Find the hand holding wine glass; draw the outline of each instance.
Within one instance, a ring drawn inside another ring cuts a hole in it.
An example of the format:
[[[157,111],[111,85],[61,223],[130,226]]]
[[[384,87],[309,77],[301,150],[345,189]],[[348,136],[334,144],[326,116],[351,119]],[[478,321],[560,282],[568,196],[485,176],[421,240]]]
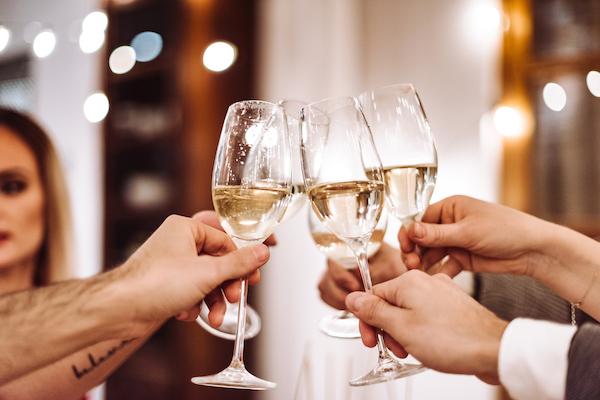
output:
[[[367,259],[368,244],[383,210],[384,194],[383,170],[367,125],[357,101],[350,97],[324,100],[304,107],[303,116],[306,122],[306,135],[302,135],[302,159],[305,184],[312,207],[321,222],[352,249],[358,264],[366,291],[370,292],[372,288]],[[382,334],[378,334],[378,364],[370,373],[349,382],[353,387],[377,383],[411,375],[422,370],[422,366],[404,364],[391,357],[384,343]]]
[[[226,116],[217,151],[213,173],[213,203],[221,224],[238,248],[247,247],[264,241],[272,232],[285,213],[291,191],[291,173],[289,139],[284,115],[280,106],[262,101],[241,101],[230,106]],[[244,366],[243,357],[248,281],[243,279],[240,286],[240,298],[235,345],[231,365],[216,375],[192,378],[192,382],[202,385],[243,389],[262,390],[275,388],[276,384],[256,377],[248,372]]]
[[[218,337],[228,340],[235,340],[237,327],[237,322],[239,295],[239,281],[235,281],[230,283],[221,290],[216,290],[204,299],[197,314],[196,321],[199,325],[210,333]],[[261,327],[261,320],[257,312],[248,304],[247,311],[245,338],[248,339],[255,337],[260,331]],[[212,227],[223,231],[217,215],[214,211],[205,210],[195,214],[192,218]],[[272,246],[276,245],[276,240],[273,234],[264,241],[265,245]],[[249,282],[251,285],[255,283],[251,279]]]

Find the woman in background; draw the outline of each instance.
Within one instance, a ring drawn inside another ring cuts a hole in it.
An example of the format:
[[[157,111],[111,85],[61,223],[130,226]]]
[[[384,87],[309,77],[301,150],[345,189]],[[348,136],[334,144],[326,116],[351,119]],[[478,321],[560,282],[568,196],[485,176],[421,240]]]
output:
[[[16,112],[0,108],[0,295],[69,278],[72,274],[70,267],[70,228],[68,200],[63,177],[57,156],[51,143],[44,131],[30,118]]]
[[[50,139],[41,127],[29,116],[0,107],[0,295],[46,285],[72,277],[73,273],[70,267],[71,243],[68,199],[59,160]],[[0,399],[58,399],[62,400],[81,399],[87,391],[98,385],[141,345],[159,326],[155,326],[143,337],[125,341],[110,341],[94,345],[62,360],[0,387]]]
[[[72,277],[71,260],[71,236],[68,198],[61,168],[56,152],[47,134],[32,118],[15,111],[0,108],[0,295],[46,285]],[[80,399],[89,390],[100,383],[145,341],[146,337],[125,343],[120,341],[101,343],[1,387],[0,398],[21,399]]]

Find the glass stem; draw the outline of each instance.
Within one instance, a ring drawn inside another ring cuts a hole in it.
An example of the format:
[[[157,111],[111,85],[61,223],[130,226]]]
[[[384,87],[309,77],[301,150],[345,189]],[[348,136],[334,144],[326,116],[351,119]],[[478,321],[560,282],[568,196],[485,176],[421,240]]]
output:
[[[248,285],[248,278],[241,279],[240,296],[240,300],[238,309],[237,326],[236,336],[233,355],[231,363],[231,367],[244,368],[243,355],[245,335],[246,316]]]
[[[357,246],[355,252],[358,263],[358,265],[361,276],[366,293],[372,293],[372,281],[370,275],[368,263],[367,253],[368,247],[368,241],[365,243]],[[388,352],[384,342],[382,331],[378,329],[377,336],[377,346],[378,350],[379,362],[381,362],[389,358]]]

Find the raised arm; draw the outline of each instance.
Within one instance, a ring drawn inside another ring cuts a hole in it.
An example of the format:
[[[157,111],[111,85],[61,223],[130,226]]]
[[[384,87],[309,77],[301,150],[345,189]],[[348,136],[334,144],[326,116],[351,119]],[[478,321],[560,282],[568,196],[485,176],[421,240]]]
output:
[[[118,343],[145,336],[160,323],[172,316],[193,318],[198,303],[226,281],[249,275],[255,280],[258,275],[257,269],[269,259],[268,249],[262,245],[234,251],[235,247],[225,234],[194,219],[171,216],[161,226],[124,265],[109,272],[89,279],[66,282],[43,288],[0,297],[0,384],[4,384],[85,348],[101,342],[112,340]]]
[[[600,320],[600,247],[600,243],[574,231],[503,206],[497,205],[462,196],[454,196],[432,205],[425,214],[422,223],[416,223],[407,230],[403,229],[398,233],[406,265],[410,268],[421,267],[431,273],[444,272],[452,277],[462,270],[480,272],[505,273],[531,276],[569,302],[578,304],[580,308],[595,318]]]

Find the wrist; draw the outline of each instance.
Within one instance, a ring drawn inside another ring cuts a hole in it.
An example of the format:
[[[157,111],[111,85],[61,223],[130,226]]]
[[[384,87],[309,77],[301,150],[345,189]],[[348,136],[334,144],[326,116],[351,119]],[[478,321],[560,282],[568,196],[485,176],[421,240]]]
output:
[[[481,342],[481,347],[479,353],[479,369],[475,374],[479,376],[484,376],[493,381],[498,380],[498,364],[501,340],[505,330],[508,325],[508,322],[499,318],[494,315],[489,321],[484,331],[487,332],[486,339]]]
[[[545,232],[544,246],[539,249],[539,256],[531,276],[555,292],[564,299],[572,303],[580,302],[585,293],[589,292],[596,280],[596,276],[600,267],[596,256],[600,250],[600,244],[591,238],[563,226],[548,223],[549,227],[546,227]]]
[[[89,306],[88,314],[94,316],[100,333],[104,339],[129,339],[143,336],[147,332],[153,329],[154,324],[149,321],[142,321],[138,316],[135,307],[135,301],[128,286],[122,266],[107,272],[96,276],[89,279],[91,297],[88,302]]]
[[[531,234],[534,239],[527,262],[527,270],[526,275],[543,283],[560,272],[564,270],[563,256],[569,252],[569,246],[564,247],[568,241],[570,230],[562,226],[538,219],[536,227]]]

